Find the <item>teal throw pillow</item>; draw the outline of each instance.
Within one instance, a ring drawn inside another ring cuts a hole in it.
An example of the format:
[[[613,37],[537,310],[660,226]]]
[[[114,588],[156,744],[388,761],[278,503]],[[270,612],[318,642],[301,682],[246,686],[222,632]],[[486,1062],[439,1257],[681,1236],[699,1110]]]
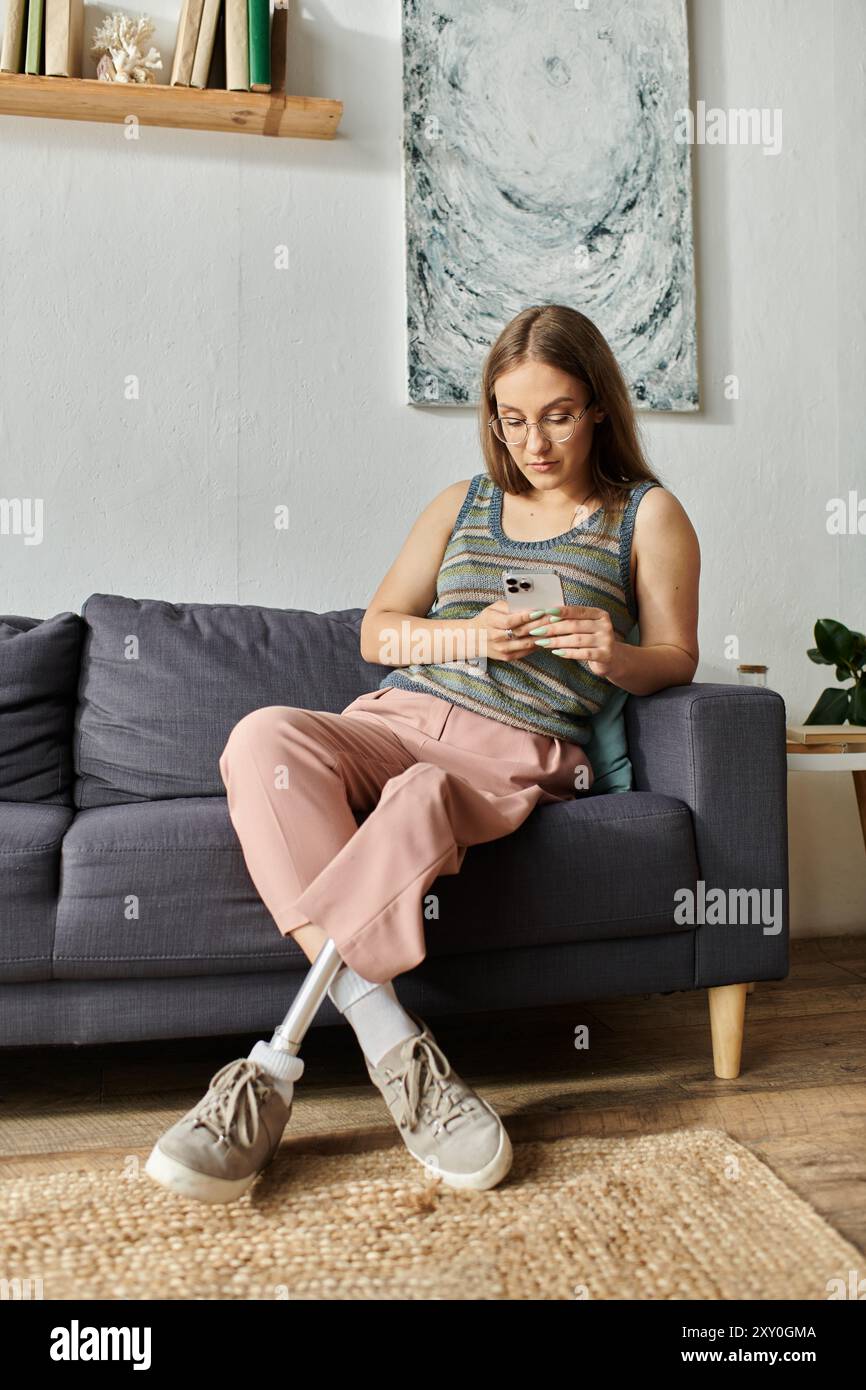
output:
[[[588,795],[625,792],[633,790],[633,772],[627,745],[624,708],[630,693],[620,688],[616,688],[602,711],[591,719],[591,738],[585,750],[594,774],[594,781]],[[624,639],[633,645],[640,645],[640,637],[637,623]]]

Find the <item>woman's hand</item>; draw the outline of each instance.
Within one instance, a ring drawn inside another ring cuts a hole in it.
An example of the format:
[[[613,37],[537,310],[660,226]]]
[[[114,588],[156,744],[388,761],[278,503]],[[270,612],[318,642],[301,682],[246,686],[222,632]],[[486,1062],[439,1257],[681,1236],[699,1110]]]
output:
[[[595,675],[608,677],[616,662],[619,639],[613,627],[610,615],[607,611],[592,606],[561,606],[558,611],[559,617],[545,616],[527,624],[521,630],[521,637],[525,629],[529,631],[538,645],[550,649],[552,653],[565,659],[583,661]]]
[[[515,661],[527,655],[536,649],[536,640],[528,636],[527,630],[530,625],[530,609],[517,613],[510,610],[503,598],[481,610],[474,618],[466,620],[467,626],[479,634],[479,656],[498,661]],[[507,636],[508,628],[515,634],[513,640]]]

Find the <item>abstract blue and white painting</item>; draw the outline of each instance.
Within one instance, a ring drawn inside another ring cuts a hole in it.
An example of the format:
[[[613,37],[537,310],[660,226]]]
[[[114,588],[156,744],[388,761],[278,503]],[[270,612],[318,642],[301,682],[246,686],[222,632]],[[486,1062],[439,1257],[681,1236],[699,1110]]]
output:
[[[690,146],[674,138],[689,100],[688,47],[685,0],[403,0],[404,169],[409,403],[476,404],[483,357],[508,320],[531,303],[565,303],[588,315],[608,338],[639,409],[684,411],[698,408]]]

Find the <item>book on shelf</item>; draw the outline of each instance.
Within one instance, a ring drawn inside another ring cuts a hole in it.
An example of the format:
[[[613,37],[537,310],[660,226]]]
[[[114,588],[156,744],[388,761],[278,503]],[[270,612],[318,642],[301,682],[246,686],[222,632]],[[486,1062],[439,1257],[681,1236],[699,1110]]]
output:
[[[170,78],[170,85],[190,86],[203,9],[204,0],[183,0],[178,26],[175,50]]]
[[[215,44],[217,27],[222,0],[204,0],[200,25],[197,39],[190,83],[192,87],[202,89],[206,87]]]
[[[29,0],[27,19],[27,31],[24,70],[27,75],[39,75],[43,69],[44,0]]]
[[[216,32],[211,62],[207,80],[207,88],[226,90],[226,48],[225,25],[225,6],[223,2],[219,8]]]
[[[28,13],[27,0],[7,0],[4,22],[2,45],[0,52],[0,72],[9,73],[23,73],[24,55],[28,24]]]
[[[225,0],[226,10],[226,73],[228,90],[243,91],[250,91],[247,0]]]
[[[800,724],[786,727],[786,737],[788,742],[801,745],[808,749],[817,745],[836,746],[847,745],[866,749],[866,726],[847,724]]]
[[[44,71],[47,76],[70,77],[81,77],[84,17],[84,0],[45,0],[45,56]]]
[[[271,26],[271,82],[273,91],[282,93],[286,91],[287,58],[288,44],[288,0],[274,0],[274,9]]]
[[[270,61],[270,5],[269,0],[247,0],[248,18],[249,68],[250,90],[256,92],[269,92],[271,88]]]

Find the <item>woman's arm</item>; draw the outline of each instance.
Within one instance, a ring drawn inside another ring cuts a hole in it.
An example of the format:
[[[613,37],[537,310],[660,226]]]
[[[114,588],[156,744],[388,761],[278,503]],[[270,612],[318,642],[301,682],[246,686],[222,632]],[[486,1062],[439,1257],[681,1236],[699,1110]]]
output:
[[[451,484],[434,498],[416,520],[399,554],[372,597],[361,625],[360,642],[361,655],[365,661],[394,666],[408,665],[415,660],[432,660],[414,654],[435,642],[460,644],[469,625],[467,620],[440,621],[418,617],[429,610],[435,600],[438,572],[453,528],[471,481],[467,479]],[[455,655],[444,659],[461,659],[464,654],[456,649]]]
[[[615,663],[606,676],[612,683],[636,695],[647,695],[671,685],[690,684],[699,661],[698,624],[700,553],[698,538],[682,505],[672,493],[661,487],[649,489],[641,500],[636,513],[632,546],[636,556],[635,595],[639,611],[640,647],[617,641]]]

